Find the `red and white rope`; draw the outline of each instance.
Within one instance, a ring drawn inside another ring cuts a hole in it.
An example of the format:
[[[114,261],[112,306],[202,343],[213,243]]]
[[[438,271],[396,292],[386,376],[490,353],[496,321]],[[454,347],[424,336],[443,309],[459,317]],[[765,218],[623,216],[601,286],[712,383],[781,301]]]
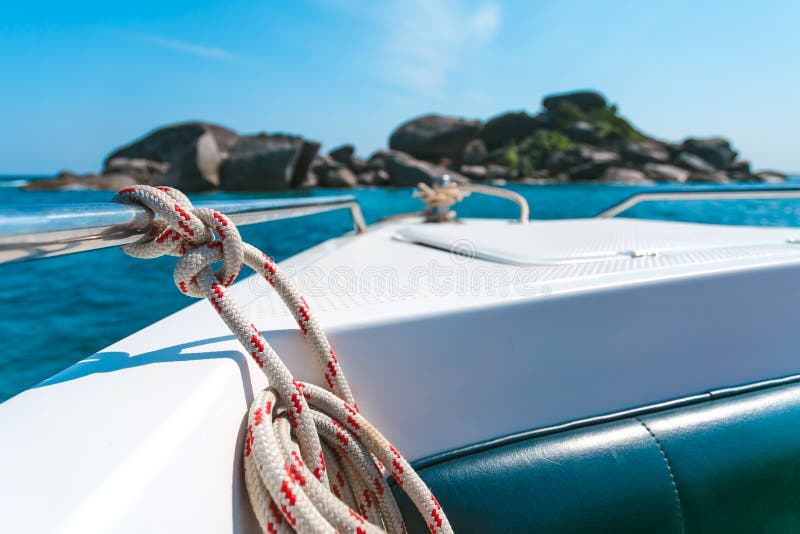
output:
[[[266,375],[271,386],[258,395],[250,408],[244,454],[245,479],[253,510],[263,530],[268,533],[289,532],[405,532],[404,522],[385,478],[390,474],[410,497],[434,534],[452,532],[449,522],[429,488],[393,446],[359,412],[344,373],[326,337],[302,296],[270,257],[242,240],[231,220],[216,210],[194,208],[187,197],[173,188],[139,185],[121,190],[113,200],[142,206],[156,214],[149,233],[138,241],[121,248],[133,257],[150,258],[166,255],[179,256],[174,273],[175,284],[183,294],[206,298]],[[275,351],[234,301],[227,290],[245,263],[273,286],[293,315],[316,357],[326,380],[327,388],[296,380]],[[210,265],[222,260],[222,267],[215,273]]]

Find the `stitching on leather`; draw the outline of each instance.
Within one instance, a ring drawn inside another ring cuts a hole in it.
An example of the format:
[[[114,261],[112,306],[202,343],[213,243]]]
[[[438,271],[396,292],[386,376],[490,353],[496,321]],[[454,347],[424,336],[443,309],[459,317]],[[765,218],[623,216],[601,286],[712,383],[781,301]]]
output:
[[[674,493],[678,510],[678,516],[680,524],[681,533],[685,534],[685,528],[682,510],[682,506],[676,479],[669,459],[662,444],[655,434],[644,421],[638,418],[636,419],[645,429],[655,442],[659,449],[667,467]]]

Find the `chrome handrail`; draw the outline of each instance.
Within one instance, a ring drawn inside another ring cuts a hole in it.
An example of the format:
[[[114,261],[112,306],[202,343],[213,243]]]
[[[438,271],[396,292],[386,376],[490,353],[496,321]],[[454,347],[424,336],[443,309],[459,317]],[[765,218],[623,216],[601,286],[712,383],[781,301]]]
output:
[[[10,206],[0,207],[0,264],[9,262],[43,258],[116,246],[134,241],[140,237],[150,221],[150,215],[145,209],[137,206],[108,203],[104,204]],[[360,234],[366,230],[366,225],[359,205],[355,197],[350,195],[298,198],[224,201],[200,201],[193,203],[197,207],[210,207],[226,213],[236,225],[246,225],[273,220],[292,218],[340,209],[350,209],[355,231]]]
[[[598,218],[609,218],[614,217],[640,203],[654,201],[716,200],[737,200],[750,199],[754,200],[769,199],[800,199],[800,188],[756,188],[744,189],[738,188],[734,189],[709,191],[669,191],[636,193],[599,213],[593,217]]]

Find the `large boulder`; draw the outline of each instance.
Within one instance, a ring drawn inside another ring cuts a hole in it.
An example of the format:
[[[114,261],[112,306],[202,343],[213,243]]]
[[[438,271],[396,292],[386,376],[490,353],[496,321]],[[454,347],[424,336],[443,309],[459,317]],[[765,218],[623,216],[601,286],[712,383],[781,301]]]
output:
[[[731,181],[743,182],[759,180],[756,176],[751,173],[750,164],[747,160],[743,160],[734,163],[726,172]]]
[[[675,157],[674,162],[678,165],[693,171],[704,173],[710,173],[716,170],[715,168],[704,159],[697,155],[687,152],[681,152]]]
[[[328,154],[330,158],[334,161],[345,164],[351,160],[355,155],[355,149],[354,145],[350,144],[345,144],[331,150]]]
[[[595,91],[585,90],[587,91],[579,91],[556,94],[548,96],[543,99],[543,107],[549,112],[557,112],[563,103],[568,103],[585,112],[597,109],[601,109],[607,107],[607,101],[603,95]]]
[[[389,145],[391,149],[404,152],[415,157],[439,162],[444,159],[455,160],[461,156],[467,143],[478,136],[481,130],[481,121],[430,114],[413,119],[399,126],[390,136]]]
[[[683,143],[683,148],[688,152],[698,156],[710,164],[717,169],[727,169],[735,160],[737,156],[737,152],[732,149],[730,143],[726,139],[718,137],[711,137],[709,138],[692,138],[686,139]]]
[[[300,186],[306,180],[309,168],[319,147],[318,143],[308,142],[297,136],[277,134],[271,135],[262,133],[250,136],[241,136],[231,150],[228,157],[220,166],[220,187],[229,190],[272,190],[287,189],[293,186]]]
[[[232,148],[239,136],[233,131],[218,125],[200,122],[188,122],[168,126],[157,129],[137,140],[112,152],[106,159],[104,165],[104,172],[112,170],[114,160],[120,158],[129,159],[141,159],[159,163],[171,163],[183,156],[187,149],[194,145],[199,137],[208,132],[212,135],[218,148],[223,154]]]
[[[657,163],[646,163],[643,168],[644,171],[650,179],[660,182],[666,182],[685,183],[688,179],[690,175],[690,171],[673,165]]]
[[[506,145],[514,141],[518,141],[530,136],[538,129],[546,127],[548,123],[547,118],[541,115],[532,116],[522,110],[517,112],[507,112],[489,119],[484,126],[481,132],[481,137],[490,151]]]
[[[666,163],[670,161],[670,152],[668,146],[662,143],[650,140],[639,142],[635,142],[629,141],[622,144],[620,148],[620,152],[625,160],[637,163],[645,163],[649,162]]]
[[[571,181],[584,181],[595,180],[601,178],[609,167],[611,165],[618,162],[618,160],[601,161],[591,161],[577,165],[566,170],[567,173]]]
[[[399,187],[411,187],[415,186],[419,183],[431,184],[434,177],[448,174],[454,180],[458,182],[467,182],[468,180],[459,174],[447,169],[424,161],[418,160],[407,154],[397,151],[388,151],[383,154],[383,163],[389,175],[389,181],[387,185]]]
[[[757,180],[767,183],[781,183],[787,179],[787,175],[781,172],[772,170],[762,170],[755,172],[753,176]]]
[[[329,152],[329,157],[333,160],[346,166],[351,171],[357,174],[368,170],[367,162],[355,155],[355,146],[348,144],[335,148]]]
[[[213,135],[207,131],[186,148],[181,156],[171,164],[168,171],[153,180],[160,185],[165,185],[186,191],[200,191],[218,188],[220,184],[219,170],[222,156]]]
[[[474,139],[467,144],[461,157],[461,163],[464,165],[478,165],[482,163],[486,160],[488,154],[487,147],[483,140],[479,139]]]
[[[170,168],[170,163],[166,162],[161,162],[140,158],[115,157],[106,161],[104,168],[104,174],[115,175],[126,175],[132,177],[140,183],[147,183],[155,176],[165,173]]]
[[[316,156],[312,165],[312,172],[317,176],[317,184],[322,187],[335,188],[351,188],[358,185],[358,180],[355,174],[343,163],[336,161],[331,156]]]
[[[389,184],[390,178],[388,172],[383,169],[368,169],[356,175],[357,176],[358,184],[366,186],[381,186]]]
[[[750,174],[751,170],[751,163],[747,160],[737,160],[731,164],[728,168],[728,170],[734,172],[744,174]]]
[[[569,149],[555,151],[548,159],[546,163],[547,169],[554,173],[564,172],[569,175],[571,180],[581,181],[601,178],[607,168],[620,163],[620,159],[617,153],[585,145],[580,145]]]
[[[318,152],[321,144],[317,142],[303,139],[300,147],[300,151],[290,181],[290,185],[294,188],[301,187]]]
[[[369,156],[367,160],[367,165],[370,170],[386,170],[386,166],[385,162],[388,155],[390,155],[391,151],[379,149]]]
[[[336,188],[352,188],[358,186],[358,179],[356,176],[350,169],[339,163],[326,169],[324,173],[319,176],[319,184],[321,187]]]
[[[307,189],[317,187],[319,186],[319,181],[317,175],[310,168],[304,179],[297,188],[302,189]]]
[[[569,138],[575,142],[592,144],[596,144],[600,141],[597,129],[594,125],[585,121],[576,121],[568,126],[566,129],[566,133]]]

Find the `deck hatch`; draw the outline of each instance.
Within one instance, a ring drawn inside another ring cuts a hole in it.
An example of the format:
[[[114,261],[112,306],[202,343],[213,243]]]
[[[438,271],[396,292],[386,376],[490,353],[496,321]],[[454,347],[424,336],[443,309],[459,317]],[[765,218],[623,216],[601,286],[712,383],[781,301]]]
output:
[[[622,257],[637,258],[736,248],[789,248],[800,239],[800,228],[770,228],[678,223],[638,220],[633,224],[627,219],[576,219],[555,221],[538,221],[523,225],[506,221],[470,221],[470,224],[406,225],[395,230],[396,238],[492,262],[514,265],[541,265],[616,260]]]

